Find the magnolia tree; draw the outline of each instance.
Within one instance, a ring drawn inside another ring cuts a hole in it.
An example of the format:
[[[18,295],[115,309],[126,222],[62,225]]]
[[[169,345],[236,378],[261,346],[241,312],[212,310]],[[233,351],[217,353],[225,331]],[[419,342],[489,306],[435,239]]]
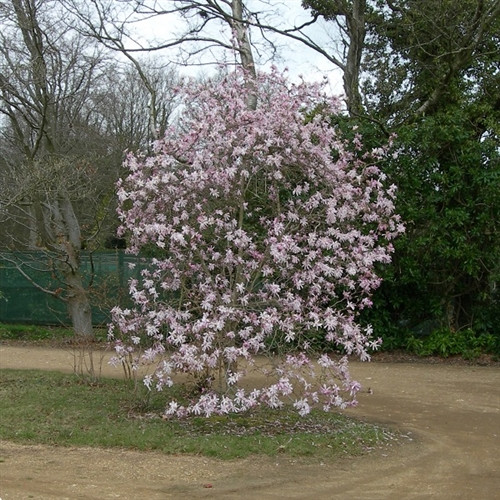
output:
[[[243,74],[238,72],[216,82],[187,84],[178,90],[183,102],[183,115],[154,146],[151,156],[129,154],[124,163],[130,174],[118,184],[120,234],[129,237],[131,253],[147,249],[155,255],[140,279],[130,282],[131,309],[114,308],[110,335],[116,342],[117,361],[133,358],[133,369],[144,363],[154,363],[155,370],[143,380],[149,388],[160,390],[173,385],[178,373],[190,374],[195,387],[183,401],[173,400],[166,405],[166,415],[176,416],[221,414],[246,411],[262,404],[277,409],[290,400],[302,416],[318,405],[326,410],[355,404],[355,395],[361,386],[348,375],[348,354],[366,360],[380,342],[355,322],[359,310],[371,305],[370,295],[380,282],[374,266],[390,262],[391,241],[403,228],[393,210],[394,185],[384,190],[384,176],[376,165],[386,153],[380,149],[361,155],[362,138],[358,135],[348,144],[331,127],[331,116],[340,112],[340,102],[324,93],[320,84],[293,84],[277,72],[257,77],[257,109],[248,109],[248,88]],[[260,385],[249,384],[247,378],[253,369],[265,374]],[[313,356],[311,339],[320,337],[326,350]]]

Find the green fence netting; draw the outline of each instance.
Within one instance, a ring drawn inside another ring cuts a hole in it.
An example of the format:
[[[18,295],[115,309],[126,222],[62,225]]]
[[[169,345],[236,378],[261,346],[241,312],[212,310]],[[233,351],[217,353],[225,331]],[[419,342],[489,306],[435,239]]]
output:
[[[37,283],[41,287],[54,291],[63,286],[60,276],[55,271],[49,256],[43,252],[3,252],[0,256],[0,322],[9,323],[22,323],[50,325],[67,325],[71,323],[68,316],[65,303],[37,288],[33,283]],[[81,270],[91,298],[94,325],[109,323],[111,308],[119,304],[123,306],[127,304],[128,296],[128,281],[133,277],[137,277],[146,266],[147,262],[134,256],[128,255],[122,250],[118,251],[86,253],[82,255]],[[20,265],[30,279],[23,276],[16,266]]]

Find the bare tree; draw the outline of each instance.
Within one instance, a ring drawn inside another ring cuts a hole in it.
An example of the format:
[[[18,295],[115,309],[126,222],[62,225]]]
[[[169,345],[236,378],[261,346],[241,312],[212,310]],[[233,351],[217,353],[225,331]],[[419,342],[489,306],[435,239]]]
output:
[[[111,0],[92,0],[82,8],[80,0],[64,0],[83,22],[87,33],[95,37],[108,47],[120,51],[133,61],[138,52],[171,50],[173,60],[182,65],[204,65],[227,60],[227,52],[240,55],[237,63],[247,69],[249,75],[256,73],[254,55],[263,55],[268,60],[276,56],[281,42],[292,40],[319,54],[342,71],[348,111],[359,114],[362,108],[359,84],[362,56],[366,33],[367,0],[302,1],[305,9],[297,22],[289,18],[289,5],[273,0],[256,0],[251,2],[242,0],[132,0],[125,3]],[[333,23],[331,29],[335,34],[336,40],[332,45],[316,34],[322,30],[315,27],[321,18]],[[170,27],[162,33],[156,28],[155,36],[145,37],[134,28],[140,23],[146,23],[150,26],[159,26],[161,17],[162,25]]]
[[[150,149],[151,141],[162,136],[171,120],[177,105],[176,88],[181,78],[173,67],[158,57],[140,57],[137,61],[141,69],[140,75],[137,70],[135,65],[127,61],[123,62],[116,60],[108,66],[106,73],[99,86],[93,89],[89,113],[85,115],[85,120],[91,120],[92,128],[110,143],[112,148],[120,156],[116,162],[121,163],[123,151],[127,150]],[[148,87],[144,86],[143,77],[148,79]],[[154,118],[152,118],[151,110],[154,106]],[[155,94],[153,102],[151,91]]]
[[[172,63],[179,65],[217,65],[223,62],[242,66],[247,73],[249,106],[255,106],[255,96],[251,86],[256,74],[255,53],[259,54],[259,45],[251,36],[251,30],[258,32],[260,41],[266,48],[267,59],[277,52],[275,42],[269,35],[273,33],[286,34],[321,50],[319,46],[300,33],[300,29],[310,24],[281,30],[268,19],[277,16],[278,11],[269,0],[260,0],[266,7],[265,11],[251,11],[244,0],[164,0],[160,1],[134,0],[124,3],[111,0],[95,0],[83,3],[79,0],[64,0],[64,4],[79,20],[82,33],[95,38],[106,47],[121,53],[132,62],[151,97],[150,126],[154,129],[156,121],[156,93],[136,54],[147,52],[169,51]],[[154,33],[145,37],[143,32],[136,30],[138,25],[155,27]],[[161,25],[170,27],[162,31],[156,28],[160,23],[161,17]]]
[[[74,203],[95,199],[95,192],[90,196],[89,186],[96,167],[82,157],[78,126],[90,94],[93,83],[101,75],[102,52],[80,36],[75,35],[59,22],[54,22],[58,2],[34,0],[13,0],[2,3],[2,27],[0,49],[0,112],[3,116],[2,144],[10,153],[2,163],[4,181],[0,194],[0,217],[17,222],[17,232],[11,233],[10,243],[18,247],[22,236],[18,227],[26,226],[29,236],[23,240],[24,248],[43,248],[62,280],[62,289],[45,291],[65,301],[76,334],[87,337],[93,336],[92,319],[89,297],[80,269],[81,250],[84,243],[81,224]],[[16,267],[28,277],[20,261],[15,261]]]
[[[321,16],[325,19],[334,23],[336,27],[335,32],[340,38],[342,50],[339,54],[323,54],[329,61],[342,70],[343,76],[344,89],[346,96],[347,108],[350,114],[360,114],[362,110],[362,101],[360,91],[360,80],[362,56],[365,45],[367,5],[367,0],[332,0],[328,2],[320,0],[303,0],[302,3],[305,8],[311,9],[315,18]],[[310,40],[309,47],[320,52],[324,50]]]

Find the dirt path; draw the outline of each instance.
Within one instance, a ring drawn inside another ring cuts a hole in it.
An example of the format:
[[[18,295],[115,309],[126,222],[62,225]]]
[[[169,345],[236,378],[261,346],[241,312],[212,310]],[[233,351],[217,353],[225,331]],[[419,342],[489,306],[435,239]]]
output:
[[[0,441],[0,499],[101,499],[116,498],[140,500],[210,498],[249,499],[365,499],[370,500],[435,499],[491,500],[500,498],[500,368],[396,363],[352,364],[352,371],[371,393],[365,392],[360,398],[360,407],[348,412],[358,417],[396,427],[411,434],[413,440],[404,445],[360,458],[324,464],[311,460],[307,463],[283,459],[249,459],[231,462],[223,462],[194,456],[175,456],[119,450],[53,448],[46,446],[24,446]],[[70,350],[0,346],[0,368],[32,368],[73,370],[73,358]]]

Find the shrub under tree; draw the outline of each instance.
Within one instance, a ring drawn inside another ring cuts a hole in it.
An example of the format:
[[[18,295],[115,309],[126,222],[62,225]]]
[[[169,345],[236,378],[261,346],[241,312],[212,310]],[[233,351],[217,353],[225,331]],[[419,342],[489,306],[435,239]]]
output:
[[[189,82],[179,89],[183,111],[178,120],[155,145],[152,155],[129,154],[124,164],[129,173],[118,187],[120,236],[127,236],[131,253],[147,252],[154,257],[140,279],[130,282],[130,293],[134,306],[129,309],[114,308],[110,337],[116,341],[117,360],[133,359],[133,364],[156,363],[155,372],[144,380],[147,386],[160,390],[174,384],[175,374],[188,373],[195,388],[184,401],[172,400],[166,406],[166,415],[215,414],[245,411],[262,404],[277,409],[290,400],[302,416],[318,405],[325,410],[354,404],[359,385],[348,373],[348,355],[368,360],[370,351],[380,344],[369,328],[361,328],[356,321],[361,309],[371,306],[370,295],[381,284],[375,266],[391,261],[392,241],[403,229],[393,205],[395,186],[386,186],[379,165],[387,153],[381,148],[359,156],[363,138],[356,134],[348,145],[332,126],[331,116],[341,113],[340,101],[325,94],[320,84],[293,84],[276,72],[260,75],[255,85],[258,101],[256,109],[248,109],[248,82],[240,71],[215,82],[201,83]],[[269,376],[265,385],[249,388],[244,379],[254,369]],[[314,352],[314,340],[320,337],[324,352]]]

